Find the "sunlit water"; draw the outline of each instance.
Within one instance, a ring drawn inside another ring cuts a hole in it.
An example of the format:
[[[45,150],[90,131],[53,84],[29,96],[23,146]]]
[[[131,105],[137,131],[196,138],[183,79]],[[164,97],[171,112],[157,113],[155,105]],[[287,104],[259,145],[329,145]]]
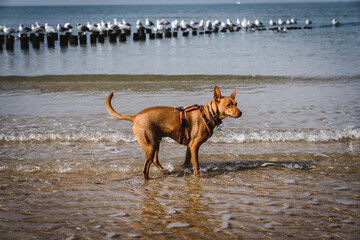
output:
[[[281,239],[289,238],[338,239],[357,239],[360,233],[360,183],[359,179],[360,145],[360,82],[357,64],[359,57],[359,3],[343,4],[308,4],[177,6],[106,7],[0,8],[0,25],[6,24],[15,27],[20,21],[27,25],[37,20],[54,25],[58,22],[94,22],[115,17],[124,18],[134,23],[137,18],[183,18],[188,21],[194,18],[260,18],[265,24],[269,18],[286,18],[294,16],[300,21],[310,17],[314,23],[314,30],[298,30],[282,34],[268,31],[223,33],[139,42],[129,40],[125,43],[105,44],[49,49],[43,44],[39,50],[20,51],[18,41],[13,52],[0,51],[0,193],[0,226],[2,239],[129,239],[133,238],[156,239]],[[191,167],[182,167],[186,148],[169,139],[162,139],[159,156],[160,162],[170,173],[163,176],[153,165],[150,170],[150,181],[143,181],[144,153],[134,137],[131,123],[113,118],[105,111],[105,100],[110,92],[114,92],[113,107],[122,114],[135,114],[145,108],[153,106],[185,106],[193,104],[205,104],[212,100],[214,85],[219,86],[224,96],[228,96],[236,88],[236,99],[243,114],[239,119],[226,118],[222,125],[199,150],[201,178],[193,176]],[[343,23],[337,28],[332,28],[330,22],[335,16]],[[135,75],[148,73],[161,75]]]
[[[177,38],[156,39],[143,42],[134,42],[131,35],[124,44],[119,42],[111,44],[106,40],[104,44],[90,45],[89,40],[86,46],[71,46],[61,49],[57,41],[54,49],[48,48],[46,42],[37,51],[31,47],[25,51],[20,50],[20,42],[16,41],[14,51],[0,51],[0,75],[89,74],[217,74],[281,76],[353,76],[359,74],[358,65],[360,47],[360,4],[354,3],[253,4],[235,5],[231,4],[217,5],[120,6],[18,7],[0,7],[0,25],[6,25],[15,28],[21,23],[28,27],[38,21],[43,24],[47,22],[54,27],[59,23],[71,22],[75,29],[73,34],[77,34],[76,23],[98,23],[102,20],[111,21],[116,18],[120,21],[124,18],[133,25],[131,30],[135,31],[137,18],[144,23],[146,17],[155,22],[158,19],[185,21],[215,20],[226,21],[228,17],[235,23],[237,18],[245,18],[253,22],[258,18],[268,28],[270,19],[276,21],[280,18],[284,20],[295,18],[299,27],[305,26],[305,20],[309,19],[313,22],[311,30],[290,30],[285,33],[270,31],[240,32],[211,34],[183,37],[181,32]],[[335,17],[341,23],[339,27],[332,27],[331,21]]]

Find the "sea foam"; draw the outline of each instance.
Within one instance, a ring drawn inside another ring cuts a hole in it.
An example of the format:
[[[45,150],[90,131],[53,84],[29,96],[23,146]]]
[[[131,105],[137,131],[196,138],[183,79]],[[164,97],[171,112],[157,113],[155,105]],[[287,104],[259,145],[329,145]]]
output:
[[[310,142],[324,142],[350,140],[360,140],[360,128],[346,128],[344,129],[312,129],[290,130],[247,130],[229,129],[221,131],[215,131],[215,134],[209,140],[210,142],[219,143],[243,143],[266,142],[295,142],[299,141]],[[0,133],[0,141],[11,142],[26,142],[31,141],[42,142],[49,141],[72,142],[123,142],[128,143],[137,142],[134,134],[130,131],[108,132],[77,131],[79,132],[62,132],[58,133],[52,132],[32,132],[10,133]]]

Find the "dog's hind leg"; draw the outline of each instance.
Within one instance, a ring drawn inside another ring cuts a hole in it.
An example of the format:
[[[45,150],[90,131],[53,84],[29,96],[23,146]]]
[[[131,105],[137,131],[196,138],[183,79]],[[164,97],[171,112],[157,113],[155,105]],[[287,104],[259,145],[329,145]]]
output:
[[[159,162],[158,155],[159,151],[159,147],[160,143],[158,143],[155,148],[155,151],[153,160],[153,164],[161,171],[165,170],[164,169]]]
[[[146,130],[145,132],[143,128],[136,127],[134,124],[133,131],[139,144],[143,149],[145,153],[145,163],[142,171],[145,179],[149,179],[149,171],[150,167],[153,162],[159,148],[157,141],[156,142],[151,134],[146,134]]]
[[[149,170],[152,163],[154,156],[155,152],[153,149],[149,151],[145,151],[145,163],[143,169],[143,174],[145,179],[149,179]]]

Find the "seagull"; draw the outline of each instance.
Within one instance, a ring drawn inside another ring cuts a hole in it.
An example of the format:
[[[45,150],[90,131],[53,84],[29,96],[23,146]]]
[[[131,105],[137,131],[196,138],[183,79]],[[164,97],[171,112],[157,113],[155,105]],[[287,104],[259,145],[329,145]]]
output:
[[[280,25],[284,25],[284,23],[282,19],[278,19],[278,24]]]
[[[107,30],[112,30],[112,31],[120,29],[120,26],[114,22],[114,24],[112,24],[109,20],[107,23]]]
[[[261,23],[257,18],[255,21],[255,26],[258,27],[262,27],[263,25],[262,21]]]
[[[340,22],[334,18],[332,21],[333,26],[339,26]]]
[[[297,22],[294,18],[291,18],[290,22],[292,23],[290,24],[295,24],[293,25],[297,24]]]
[[[130,30],[131,29],[131,25],[128,23],[124,21],[126,20],[121,21],[123,22],[118,23],[118,27],[119,26],[121,30]]]
[[[79,22],[77,25],[77,29],[82,32],[87,31],[89,31],[89,28],[87,26],[83,25],[82,26]]]
[[[174,30],[178,30],[179,28],[178,20],[176,18],[175,20],[171,22],[171,26]]]
[[[308,19],[306,19],[305,24],[307,25],[311,25],[312,23],[313,22]]]
[[[286,23],[287,25],[291,25],[292,24],[290,20],[288,19],[287,18]]]
[[[221,23],[221,27],[224,29],[228,28],[229,26],[226,22],[222,21]]]
[[[44,30],[45,29],[34,26],[34,24],[31,24],[31,30],[35,33],[43,32]]]
[[[187,24],[184,20],[181,20],[180,25],[182,30],[186,30],[192,27],[190,26],[192,25]]]
[[[190,22],[191,28],[197,28],[195,27],[199,25],[199,22],[196,22],[192,20]]]
[[[205,25],[207,29],[213,28],[212,27],[212,21],[211,20],[207,20]]]
[[[71,24],[68,22],[67,21],[64,25],[64,27],[66,30],[67,31],[71,32],[73,28]]]
[[[31,30],[32,29],[28,27],[24,27],[23,24],[20,24],[19,27],[19,32],[22,33],[30,32]]]
[[[162,25],[160,20],[156,20],[156,24],[154,28],[152,29],[157,33],[161,33],[165,31],[166,27]]]
[[[270,27],[271,26],[275,26],[277,24],[271,19],[269,22]]]
[[[68,22],[64,24],[64,27],[69,30],[73,29],[72,25]]]
[[[160,25],[170,25],[170,22],[165,20],[166,19],[162,19],[160,22]]]
[[[102,22],[97,24],[97,29],[100,33],[101,32],[107,31],[107,26],[106,28],[105,23],[103,20]]]
[[[220,21],[216,19],[213,23],[212,21],[212,25],[216,28],[220,26],[221,24],[221,22]]]
[[[228,18],[226,22],[226,23],[228,26],[228,27],[232,28],[237,26]]]
[[[247,26],[251,28],[254,28],[255,25],[249,20],[247,22]]]
[[[4,25],[3,28],[3,32],[7,34],[16,33],[17,32],[16,29],[9,27],[8,27]]]
[[[60,32],[64,32],[68,30],[68,29],[61,25],[62,24],[57,24],[57,30]]]
[[[145,25],[149,27],[150,26],[154,26],[155,24],[147,18],[146,17],[145,24]]]
[[[139,18],[136,23],[137,30],[141,30],[145,28],[144,27]]]
[[[93,24],[92,24],[89,22],[87,22],[87,25],[86,25],[90,32],[91,31],[93,32],[97,30],[97,26]]]
[[[47,24],[49,23],[45,23],[45,31],[48,33],[54,33],[55,31],[56,30],[52,27]]]
[[[41,29],[45,30],[45,27],[40,25],[38,22],[35,22],[35,26],[38,28],[43,28]]]
[[[243,18],[242,22],[241,20],[241,25],[243,29],[243,31],[246,31],[247,29],[247,22],[246,18]]]
[[[204,28],[204,20],[200,20],[199,25],[198,23],[198,28],[203,30]]]
[[[122,22],[122,24],[128,26],[129,29],[131,26],[131,24],[125,21],[127,20],[123,19]]]

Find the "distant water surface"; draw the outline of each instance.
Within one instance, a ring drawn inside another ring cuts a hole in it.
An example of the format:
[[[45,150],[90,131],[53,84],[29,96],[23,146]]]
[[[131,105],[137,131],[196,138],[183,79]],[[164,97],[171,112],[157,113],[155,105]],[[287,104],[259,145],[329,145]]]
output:
[[[184,37],[180,34],[179,38],[148,40],[144,42],[135,42],[129,36],[126,43],[109,44],[107,40],[104,44],[71,47],[60,49],[58,42],[54,49],[48,49],[46,43],[41,45],[40,50],[21,51],[19,42],[16,43],[14,52],[0,51],[0,75],[96,74],[222,74],[245,75],[284,76],[352,76],[360,74],[358,64],[360,57],[360,2],[353,3],[312,3],[290,4],[259,4],[179,5],[99,6],[5,7],[0,7],[0,24],[16,28],[20,23],[29,26],[37,21],[42,24],[46,22],[55,28],[58,23],[70,22],[75,28],[76,23],[99,23],[102,19],[109,21],[125,19],[132,24],[134,32],[136,20],[140,19],[144,24],[146,17],[153,21],[160,19],[184,21],[216,20],[225,21],[228,17],[234,22],[245,17],[253,22],[258,18],[268,28],[270,20],[297,18],[298,26],[303,27],[307,18],[313,21],[313,30],[293,30],[283,34],[271,31],[222,33]],[[334,17],[341,22],[340,27],[332,28],[331,21]]]

